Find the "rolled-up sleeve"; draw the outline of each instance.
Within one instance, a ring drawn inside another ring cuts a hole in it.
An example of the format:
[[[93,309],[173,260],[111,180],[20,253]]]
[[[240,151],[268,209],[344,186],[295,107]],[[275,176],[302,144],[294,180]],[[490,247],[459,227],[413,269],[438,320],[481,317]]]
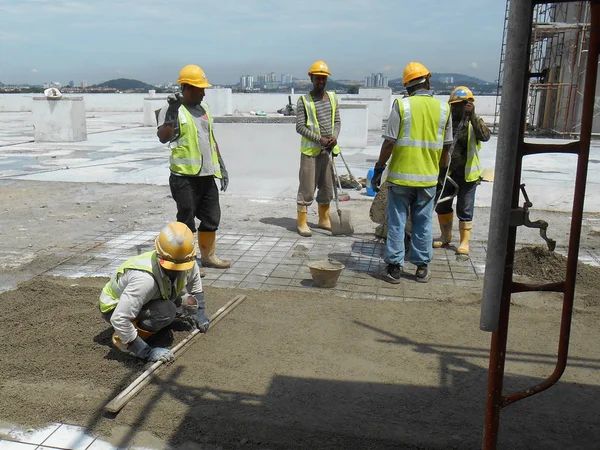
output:
[[[190,295],[194,295],[203,292],[203,288],[199,269],[198,265],[194,264],[193,268],[187,272],[186,285],[186,290]]]

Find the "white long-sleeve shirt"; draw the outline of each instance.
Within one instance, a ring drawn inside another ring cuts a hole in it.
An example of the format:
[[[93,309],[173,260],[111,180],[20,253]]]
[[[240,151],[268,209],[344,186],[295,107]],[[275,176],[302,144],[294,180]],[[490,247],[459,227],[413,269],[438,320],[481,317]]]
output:
[[[138,270],[127,270],[123,275],[119,277],[118,283],[122,290],[122,293],[111,317],[111,324],[119,336],[122,342],[127,344],[136,339],[138,333],[132,323],[139,314],[143,306],[152,300],[158,299],[162,298],[157,284],[150,273]],[[193,295],[203,292],[203,289],[198,265],[194,264],[193,268],[185,272],[180,276],[186,276],[185,286],[185,290],[188,294]],[[171,282],[171,296],[170,301],[176,300],[175,289],[179,277]]]

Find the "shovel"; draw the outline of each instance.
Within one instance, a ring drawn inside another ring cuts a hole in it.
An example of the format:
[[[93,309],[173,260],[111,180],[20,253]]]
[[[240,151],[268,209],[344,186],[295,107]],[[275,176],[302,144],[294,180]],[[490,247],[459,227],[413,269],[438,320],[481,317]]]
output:
[[[330,161],[332,168],[333,185],[336,207],[336,211],[330,211],[329,215],[331,224],[331,229],[332,235],[348,235],[354,233],[354,229],[352,224],[350,211],[341,211],[339,204],[338,193],[336,181],[337,179],[337,169],[330,153]]]
[[[351,181],[354,185],[355,189],[360,191],[363,187],[361,183],[356,180],[356,179],[351,172],[349,167],[344,158],[342,153],[340,151],[339,156],[341,157],[349,175],[349,177]]]

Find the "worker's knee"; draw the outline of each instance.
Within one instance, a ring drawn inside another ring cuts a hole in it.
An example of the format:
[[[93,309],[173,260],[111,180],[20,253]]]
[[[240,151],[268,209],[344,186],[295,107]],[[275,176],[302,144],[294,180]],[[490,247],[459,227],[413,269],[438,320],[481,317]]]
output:
[[[176,305],[171,301],[159,299],[161,300],[152,300],[143,307],[137,318],[137,322],[139,327],[144,330],[154,332],[159,330],[169,325],[174,320],[176,313]]]

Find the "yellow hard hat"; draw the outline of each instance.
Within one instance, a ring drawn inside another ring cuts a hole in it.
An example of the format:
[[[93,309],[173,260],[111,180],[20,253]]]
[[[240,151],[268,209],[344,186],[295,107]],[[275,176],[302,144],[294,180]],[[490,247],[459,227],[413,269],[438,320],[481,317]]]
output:
[[[207,88],[212,86],[208,81],[204,72],[199,66],[195,65],[187,65],[181,69],[177,83],[178,85],[186,84],[194,86],[200,88]]]
[[[405,87],[409,87],[413,85],[421,83],[420,79],[430,76],[430,72],[423,64],[416,62],[410,62],[405,68],[403,74],[403,84]]]
[[[474,102],[475,100],[474,96],[469,88],[465,86],[459,86],[454,89],[450,95],[449,102],[451,104],[470,100]]]
[[[327,65],[324,61],[319,60],[312,64],[308,72],[308,76],[315,75],[319,75],[330,76],[331,74]]]
[[[190,229],[184,223],[178,222],[171,222],[162,229],[155,241],[155,246],[159,263],[164,268],[170,270],[182,271],[191,269],[195,265],[196,252],[196,248],[194,236]]]

